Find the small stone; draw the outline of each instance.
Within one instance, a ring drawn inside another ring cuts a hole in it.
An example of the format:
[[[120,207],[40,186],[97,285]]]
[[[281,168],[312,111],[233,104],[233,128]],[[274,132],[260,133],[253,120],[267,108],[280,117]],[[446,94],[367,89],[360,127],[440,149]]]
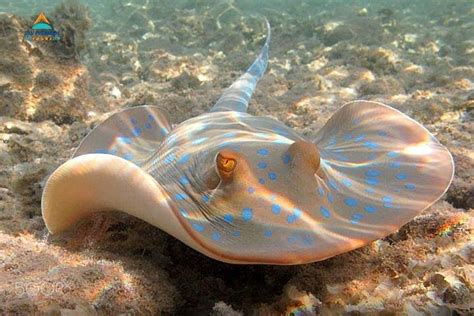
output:
[[[120,79],[120,83],[122,83],[124,85],[129,85],[135,82],[136,80],[137,79],[133,77],[135,76],[129,75],[125,75]]]
[[[368,11],[367,8],[363,8],[359,10],[358,9],[357,14],[359,16],[366,16],[368,15]]]
[[[10,191],[6,188],[0,187],[0,200],[5,200],[7,197]]]
[[[182,74],[175,78],[171,81],[171,85],[175,88],[181,90],[196,88],[201,84],[199,83],[201,83],[197,77],[187,72],[183,72]]]
[[[32,129],[30,125],[24,122],[20,121],[7,121],[9,122],[5,122],[4,128],[4,132],[14,134],[26,135],[32,132]]]
[[[41,88],[55,88],[60,83],[60,79],[54,74],[50,72],[46,71],[41,71],[35,78],[35,86]]]
[[[115,86],[113,86],[110,92],[110,95],[115,98],[117,99],[121,98],[121,91]]]
[[[397,80],[391,77],[384,77],[377,80],[372,81],[362,85],[359,90],[360,90],[361,95],[391,95],[404,94],[406,91],[402,84]]]
[[[405,34],[404,37],[404,41],[408,43],[415,43],[417,39],[418,35],[414,34]]]
[[[351,28],[345,25],[339,25],[332,30],[323,34],[323,43],[327,46],[331,46],[339,42],[349,40],[353,38],[354,37],[354,33],[351,29]]]
[[[9,88],[11,84],[11,80],[4,75],[2,74],[0,74],[0,92],[4,92],[3,91],[8,89]]]

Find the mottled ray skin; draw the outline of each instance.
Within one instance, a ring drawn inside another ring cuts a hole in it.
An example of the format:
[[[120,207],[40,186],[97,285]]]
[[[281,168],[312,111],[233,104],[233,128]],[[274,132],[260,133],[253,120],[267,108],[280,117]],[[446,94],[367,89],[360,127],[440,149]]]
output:
[[[247,72],[228,88],[210,111],[182,123],[173,129],[165,114],[155,107],[138,107],[116,114],[96,128],[83,142],[72,159],[59,168],[50,178],[43,195],[43,216],[48,227],[53,233],[66,229],[90,210],[120,209],[156,225],[197,250],[215,259],[234,263],[296,264],[321,260],[361,246],[396,230],[434,202],[447,190],[454,171],[451,155],[423,126],[396,110],[380,103],[364,101],[348,103],[335,113],[312,141],[305,139],[290,128],[272,118],[256,117],[246,113],[248,102],[258,80],[264,73],[268,58],[270,31],[260,54]]]

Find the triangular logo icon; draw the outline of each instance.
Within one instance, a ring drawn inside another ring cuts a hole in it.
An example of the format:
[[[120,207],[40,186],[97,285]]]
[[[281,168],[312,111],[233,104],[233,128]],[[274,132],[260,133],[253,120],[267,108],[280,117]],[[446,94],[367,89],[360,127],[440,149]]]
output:
[[[34,23],[35,24],[41,23],[42,22],[48,24],[50,24],[49,20],[46,17],[43,11],[42,10],[36,19]]]

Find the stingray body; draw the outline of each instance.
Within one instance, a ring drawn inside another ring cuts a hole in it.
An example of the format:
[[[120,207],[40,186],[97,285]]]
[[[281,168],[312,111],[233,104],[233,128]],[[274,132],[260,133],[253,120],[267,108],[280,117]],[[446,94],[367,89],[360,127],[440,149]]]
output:
[[[57,169],[47,181],[42,200],[43,217],[51,233],[62,232],[93,211],[120,210],[140,218],[167,232],[191,247],[212,258],[231,263],[296,264],[318,261],[359,247],[393,232],[440,198],[450,184],[454,169],[451,154],[423,126],[395,109],[377,102],[357,101],[343,105],[317,134],[314,140],[308,140],[275,119],[253,116],[246,113],[248,102],[259,78],[263,75],[267,65],[270,28],[267,21],[268,35],[261,52],[248,71],[229,87],[209,112],[183,122],[173,129],[165,113],[156,106],[140,106],[127,109],[113,115],[93,130],[83,141],[72,158]]]

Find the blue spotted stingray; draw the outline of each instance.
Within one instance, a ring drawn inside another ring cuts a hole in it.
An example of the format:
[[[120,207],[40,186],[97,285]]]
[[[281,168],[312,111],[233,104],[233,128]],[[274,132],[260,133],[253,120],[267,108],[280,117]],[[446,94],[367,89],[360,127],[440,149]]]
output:
[[[454,168],[451,155],[427,129],[401,112],[381,103],[366,101],[356,101],[345,104],[335,113],[313,139],[307,139],[278,121],[267,117],[257,117],[247,113],[248,103],[257,83],[266,70],[270,37],[270,28],[267,21],[268,35],[262,50],[250,68],[230,86],[209,112],[187,120],[173,128],[163,110],[154,106],[132,107],[112,115],[88,134],[71,159],[59,167],[49,178],[43,193],[42,210],[47,228],[53,233],[62,232],[92,212],[112,210],[120,210],[144,220],[165,231],[201,253],[224,262],[247,264],[298,264],[322,260],[359,247],[394,232],[441,197],[452,180]]]

